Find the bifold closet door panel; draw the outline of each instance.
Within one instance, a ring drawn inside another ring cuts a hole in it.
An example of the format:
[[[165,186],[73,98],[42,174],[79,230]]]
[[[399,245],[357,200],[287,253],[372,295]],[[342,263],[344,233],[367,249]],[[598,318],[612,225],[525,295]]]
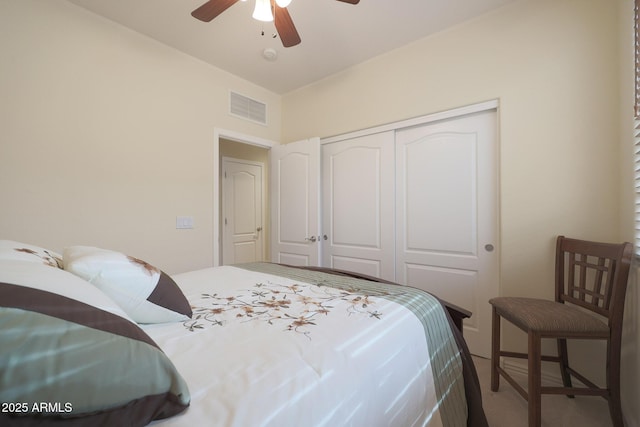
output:
[[[498,264],[496,251],[497,221],[496,126],[495,111],[488,111],[400,130],[396,134],[396,214],[397,228],[396,243],[396,281],[429,291],[472,312],[472,317],[466,320],[464,334],[474,354],[489,355],[490,329],[490,310],[486,301],[496,294]]]
[[[395,279],[394,160],[394,132],[389,131],[322,145],[322,201],[323,241],[322,258],[324,266],[353,271],[390,280]]]

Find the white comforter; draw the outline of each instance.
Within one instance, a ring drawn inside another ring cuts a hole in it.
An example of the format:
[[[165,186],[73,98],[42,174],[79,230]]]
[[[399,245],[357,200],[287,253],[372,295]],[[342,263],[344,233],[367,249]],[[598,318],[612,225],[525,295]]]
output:
[[[328,426],[442,426],[423,326],[413,313],[401,305],[383,298],[363,295],[229,266],[191,272],[173,276],[193,306],[193,319],[189,322],[143,326],[145,330],[169,356],[189,386],[192,398],[190,407],[181,415],[154,423],[159,426],[207,426],[242,427],[265,426],[285,427]]]

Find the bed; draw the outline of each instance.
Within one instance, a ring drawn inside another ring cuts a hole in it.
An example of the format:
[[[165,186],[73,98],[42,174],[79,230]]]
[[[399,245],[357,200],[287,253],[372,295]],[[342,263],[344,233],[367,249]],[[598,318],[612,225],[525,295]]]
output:
[[[0,386],[0,425],[146,425],[172,427],[201,425],[227,427],[266,426],[486,426],[477,376],[460,330],[465,312],[423,291],[343,271],[259,263],[210,268],[169,276],[150,264],[115,251],[81,246],[66,248],[63,254],[13,241],[0,241],[0,365],[3,370]]]

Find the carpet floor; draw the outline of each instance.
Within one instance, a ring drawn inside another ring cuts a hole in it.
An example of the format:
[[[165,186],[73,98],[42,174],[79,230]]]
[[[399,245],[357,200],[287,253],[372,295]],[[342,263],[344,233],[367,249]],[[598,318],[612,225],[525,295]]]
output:
[[[542,395],[542,427],[607,427],[612,426],[607,401],[601,397],[577,396],[574,400],[562,395]],[[527,427],[527,402],[501,377],[499,392],[490,391],[490,360],[473,356],[473,360],[477,370],[480,381],[484,408],[490,427]],[[526,377],[522,374],[522,378],[514,377],[519,383],[526,384]]]

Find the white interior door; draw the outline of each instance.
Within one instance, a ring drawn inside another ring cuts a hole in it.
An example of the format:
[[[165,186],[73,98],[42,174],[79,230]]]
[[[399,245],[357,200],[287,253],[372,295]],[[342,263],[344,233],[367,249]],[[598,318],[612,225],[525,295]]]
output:
[[[222,261],[224,265],[240,263],[262,261],[263,255],[263,165],[259,163],[227,158],[223,158],[223,248]]]
[[[465,320],[464,335],[472,353],[486,357],[490,356],[491,316],[488,299],[498,294],[497,210],[496,111],[492,110],[401,130],[396,133],[397,235],[397,280],[402,283],[427,290],[444,299],[472,311],[472,317]]]
[[[395,269],[394,172],[394,131],[388,131],[323,145],[321,149],[322,155],[322,221],[323,225],[322,260],[323,266],[356,272],[393,281],[395,277]]]
[[[271,150],[271,246],[272,261],[285,264],[320,266],[319,216],[320,146],[318,137],[306,140],[275,146]]]

